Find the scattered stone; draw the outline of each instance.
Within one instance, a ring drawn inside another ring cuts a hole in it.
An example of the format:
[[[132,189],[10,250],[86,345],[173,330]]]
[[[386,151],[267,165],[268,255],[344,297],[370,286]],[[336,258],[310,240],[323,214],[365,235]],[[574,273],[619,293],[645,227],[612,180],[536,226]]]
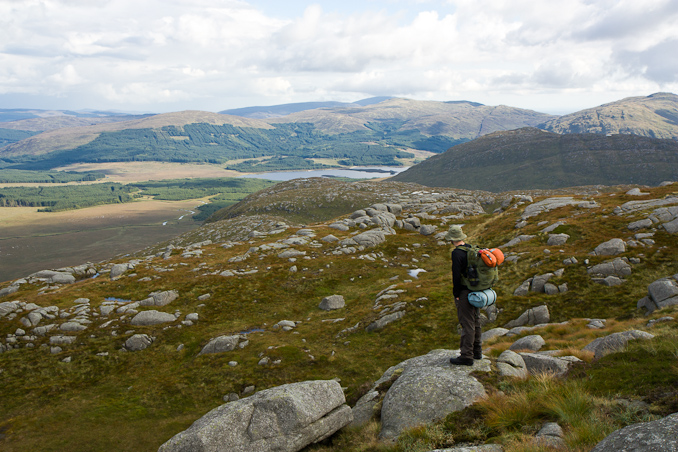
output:
[[[345,307],[345,301],[343,295],[334,295],[323,298],[319,305],[319,308],[326,311],[340,309]]]
[[[162,312],[155,310],[150,310],[146,311],[142,311],[135,315],[130,322],[132,325],[139,326],[150,326],[165,323],[174,322],[177,318],[173,315],[168,313]]]
[[[489,330],[482,333],[482,342],[492,339],[492,338],[504,336],[509,330],[505,328],[498,327]]]
[[[537,434],[533,442],[535,445],[543,447],[561,450],[567,450],[567,445],[563,438],[564,433],[561,427],[556,422],[546,422]]]
[[[139,305],[144,306],[155,306],[160,307],[165,306],[175,300],[179,297],[179,293],[175,290],[168,291],[156,292],[150,294],[148,298],[139,302]]]
[[[497,359],[497,368],[501,376],[508,376],[526,379],[529,375],[526,365],[521,355],[511,350],[504,350]]]
[[[570,237],[568,234],[567,234],[561,233],[563,234],[549,234],[549,237],[547,243],[548,246],[559,246],[565,244]]]
[[[234,335],[228,336],[224,335],[210,340],[199,353],[199,355],[226,352],[234,350],[237,348],[244,348],[249,342],[244,335]]]
[[[626,245],[623,240],[618,238],[614,238],[599,245],[594,249],[594,254],[600,256],[616,255],[622,253],[626,251]]]
[[[512,344],[508,349],[513,351],[517,350],[529,350],[535,352],[540,350],[545,344],[545,340],[539,335],[531,335],[519,339]]]
[[[543,373],[553,374],[556,377],[563,377],[567,372],[570,366],[575,362],[582,361],[575,357],[567,357],[569,359],[564,359],[565,357],[555,357],[544,354],[532,353],[519,353],[523,359],[528,370],[532,375]]]
[[[548,308],[545,304],[544,305],[529,309],[522,314],[519,318],[514,320],[507,323],[504,327],[509,329],[526,325],[536,325],[548,323],[550,320],[550,316]]]
[[[146,334],[135,334],[126,340],[124,346],[126,350],[133,351],[140,351],[145,349],[152,344],[155,338],[152,337]]]

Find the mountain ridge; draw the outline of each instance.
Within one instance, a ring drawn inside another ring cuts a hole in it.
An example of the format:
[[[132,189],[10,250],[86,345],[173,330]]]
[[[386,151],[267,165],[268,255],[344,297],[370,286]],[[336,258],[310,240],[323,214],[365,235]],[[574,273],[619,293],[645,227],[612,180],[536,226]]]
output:
[[[561,135],[535,128],[524,128],[510,131],[496,132],[453,147],[441,154],[436,155],[394,176],[393,180],[419,183],[430,186],[483,189],[495,192],[541,188],[562,188],[570,186],[603,184],[608,185],[629,184],[656,185],[667,180],[678,180],[678,141],[670,139],[658,139],[634,135],[566,134]]]

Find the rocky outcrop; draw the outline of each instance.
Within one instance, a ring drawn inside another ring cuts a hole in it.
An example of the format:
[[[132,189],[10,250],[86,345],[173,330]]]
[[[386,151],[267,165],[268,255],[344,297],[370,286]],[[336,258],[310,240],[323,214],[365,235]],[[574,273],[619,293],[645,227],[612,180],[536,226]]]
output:
[[[412,358],[388,369],[365,396],[361,398],[353,409],[357,421],[354,425],[367,422],[376,411],[376,407],[381,403],[381,419],[382,429],[380,435],[381,439],[395,439],[405,429],[444,418],[449,413],[459,411],[485,396],[484,386],[469,374],[473,371],[490,372],[489,360],[476,361],[473,366],[454,366],[449,363],[449,358],[458,355],[458,351],[446,350],[434,350],[425,355]]]
[[[635,424],[613,432],[594,447],[591,452],[639,452],[674,451],[678,450],[678,412],[661,419],[654,421]]]
[[[645,308],[648,314],[658,309],[678,304],[678,275],[671,276],[673,277],[662,278],[655,281],[648,286],[648,295],[639,301],[637,305],[638,309]]]
[[[533,308],[529,309],[522,314],[519,318],[514,320],[507,323],[504,327],[510,329],[516,327],[527,325],[535,325],[548,323],[550,320],[550,314],[547,305],[543,305]]]
[[[583,350],[593,352],[594,354],[594,359],[599,359],[611,353],[623,350],[629,341],[641,339],[652,339],[655,335],[638,330],[630,330],[622,332],[610,334],[610,335],[596,339],[583,348]]]
[[[158,452],[192,452],[215,451],[244,452],[296,452],[313,443],[327,438],[352,421],[352,411],[345,403],[345,398],[340,384],[332,380],[326,381],[316,380],[284,385],[259,392],[249,397],[221,405],[193,423],[187,430],[176,435],[159,448]]]

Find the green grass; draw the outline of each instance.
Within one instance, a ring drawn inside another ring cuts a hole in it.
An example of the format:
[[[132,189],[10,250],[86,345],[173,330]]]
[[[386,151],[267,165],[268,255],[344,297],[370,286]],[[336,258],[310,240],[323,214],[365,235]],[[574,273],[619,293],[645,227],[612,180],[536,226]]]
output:
[[[136,277],[110,281],[104,276],[38,295],[39,286],[27,284],[12,297],[44,306],[70,307],[74,299],[87,296],[95,308],[108,296],[139,301],[155,290],[177,289],[181,296],[163,311],[200,314],[195,326],[178,328],[135,327],[122,323],[114,330],[96,328],[107,319],[98,318],[81,341],[54,356],[45,348],[13,350],[0,355],[1,412],[0,419],[0,447],[4,450],[151,451],[223,401],[223,396],[251,385],[260,390],[295,381],[339,378],[350,403],[354,403],[390,366],[438,348],[457,349],[456,314],[451,298],[448,246],[439,246],[434,238],[401,231],[380,246],[357,254],[379,252],[388,262],[325,254],[333,245],[307,249],[310,259],[297,259],[298,273],[288,272],[293,264],[274,255],[254,256],[239,264],[229,264],[229,258],[243,254],[251,247],[276,240],[286,235],[255,239],[226,250],[217,243],[204,247],[201,258],[183,258],[180,253],[135,267]],[[539,450],[528,442],[545,421],[557,421],[565,430],[565,439],[572,450],[588,450],[613,429],[678,410],[673,403],[678,399],[677,328],[675,322],[654,326],[655,340],[632,343],[627,350],[596,361],[580,352],[583,362],[564,381],[537,377],[521,382],[497,376],[479,377],[489,395],[485,401],[436,423],[406,432],[397,443],[378,442],[379,423],[377,419],[358,429],[348,429],[307,450],[317,452],[369,451],[376,452],[426,451],[466,443],[501,442],[507,451]],[[597,212],[585,213],[572,218],[570,231],[582,231],[566,253],[544,255],[544,236],[519,245],[513,251],[523,253],[517,264],[502,265],[499,287],[499,320],[486,328],[503,325],[531,307],[547,303],[554,321],[570,320],[567,325],[553,325],[539,331],[550,349],[560,349],[575,354],[596,337],[633,328],[643,329],[648,319],[634,309],[637,300],[655,278],[678,273],[675,238],[659,231],[655,237],[661,249],[630,249],[624,256],[642,258],[624,285],[614,289],[591,283],[583,264],[567,267],[562,278],[571,291],[550,297],[540,293],[514,298],[513,291],[525,278],[562,268],[562,259],[572,255],[598,263],[587,252],[610,236],[613,227],[596,227]],[[465,219],[465,232],[473,239],[495,247],[517,232],[513,228],[520,213],[517,209],[498,216],[486,215]],[[373,306],[376,294],[393,283],[407,291],[400,298],[408,303],[406,316],[378,332],[367,333],[364,329],[376,316]],[[245,331],[255,327],[266,331],[249,334],[249,346],[229,353],[197,356],[211,337]],[[142,352],[120,352],[123,341],[133,333],[146,333],[157,338],[150,348]],[[276,186],[241,203],[239,209],[284,201],[284,187]],[[316,308],[323,296],[344,294],[346,309],[327,313]],[[613,400],[619,397],[642,399],[651,404],[649,412],[624,408]],[[536,221],[554,221],[577,210],[560,210],[541,215],[526,228],[526,233],[536,233]],[[501,338],[486,342],[489,357],[495,357],[516,339]],[[208,272],[257,268],[258,274],[242,277],[203,276]],[[427,271],[409,283],[404,264],[413,265],[413,255]],[[605,317],[608,321],[605,331],[586,329],[586,317]],[[301,321],[292,333],[270,329],[279,320]],[[344,239],[351,234],[312,224],[318,239],[330,233]],[[327,201],[327,210],[350,207],[338,188],[335,199]],[[21,326],[18,319],[0,321],[3,336]],[[279,365],[258,366],[260,355],[281,361]],[[337,337],[339,332],[360,322],[359,332]],[[300,201],[293,210],[323,198],[317,192],[314,198]],[[156,266],[174,270],[162,274],[151,268]],[[197,298],[208,292],[212,297],[203,303]],[[668,309],[649,318],[677,313]],[[139,282],[145,276],[161,278],[150,282]],[[206,270],[191,271],[203,263]],[[612,218],[617,229],[623,223]],[[69,355],[72,363],[60,362]],[[345,318],[335,323],[322,321]]]

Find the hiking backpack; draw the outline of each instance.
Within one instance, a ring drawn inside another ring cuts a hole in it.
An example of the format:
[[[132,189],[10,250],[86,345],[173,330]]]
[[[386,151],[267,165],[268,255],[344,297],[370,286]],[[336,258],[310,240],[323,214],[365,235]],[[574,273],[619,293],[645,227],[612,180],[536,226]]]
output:
[[[490,289],[498,280],[498,266],[503,262],[504,258],[503,253],[498,249],[490,249],[484,248],[474,245],[469,245],[463,247],[467,254],[467,268],[465,274],[462,274],[462,283],[471,291],[480,291]]]

